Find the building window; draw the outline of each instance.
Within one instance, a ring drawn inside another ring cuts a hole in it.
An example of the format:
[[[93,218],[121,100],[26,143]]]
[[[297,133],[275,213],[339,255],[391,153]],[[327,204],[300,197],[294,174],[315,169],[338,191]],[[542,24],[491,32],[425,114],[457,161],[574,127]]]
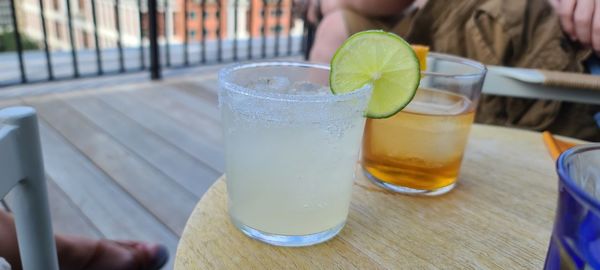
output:
[[[196,36],[196,32],[195,30],[192,30],[188,31],[188,36],[191,38],[195,38]]]
[[[148,25],[148,15],[147,13],[143,13],[142,16],[141,29],[142,33],[141,33],[143,37],[147,37],[148,35],[148,30],[149,32]]]
[[[85,48],[89,48],[90,46],[89,42],[89,38],[90,38],[88,33],[86,32],[84,32],[83,35],[83,47]]]
[[[271,15],[274,16],[280,17],[282,15],[283,11],[280,9],[276,9],[278,10],[273,10],[271,11]]]
[[[55,22],[55,35],[56,39],[62,39],[62,30],[60,26],[60,23],[59,22]]]
[[[282,27],[281,25],[278,25],[271,27],[271,31],[277,33],[281,32],[282,31]]]
[[[208,33],[207,29],[203,29],[202,32],[203,32],[203,36],[206,36]]]
[[[220,17],[220,10],[217,10],[215,13],[216,18],[217,17]]]
[[[193,11],[189,12],[188,13],[188,19],[192,20],[196,18],[196,13]]]
[[[205,19],[209,17],[209,13],[203,10],[202,12],[204,20]]]
[[[172,27],[173,33],[178,33],[179,31],[177,30],[179,30],[178,26],[179,27],[181,26],[176,23],[175,23],[171,25],[173,26]]]

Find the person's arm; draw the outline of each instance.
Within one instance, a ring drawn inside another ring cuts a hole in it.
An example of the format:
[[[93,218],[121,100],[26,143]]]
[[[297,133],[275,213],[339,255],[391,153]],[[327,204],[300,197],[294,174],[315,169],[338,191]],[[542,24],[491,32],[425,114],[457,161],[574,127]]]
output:
[[[559,15],[563,31],[574,41],[580,42],[583,45],[591,48],[595,51],[597,55],[600,55],[600,0],[549,0],[550,3]]]

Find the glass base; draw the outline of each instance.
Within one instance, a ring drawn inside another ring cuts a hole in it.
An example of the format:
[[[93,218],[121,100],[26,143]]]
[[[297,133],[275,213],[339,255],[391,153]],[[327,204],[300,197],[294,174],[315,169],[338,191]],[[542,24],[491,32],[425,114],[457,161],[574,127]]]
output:
[[[363,169],[365,176],[375,184],[380,187],[392,191],[399,193],[410,195],[414,195],[435,196],[444,194],[455,188],[456,182],[446,186],[439,188],[431,190],[427,190],[415,189],[396,185],[385,182],[377,178],[370,173],[365,169]]]
[[[252,238],[271,245],[289,247],[298,247],[314,245],[324,242],[334,237],[341,231],[345,224],[345,221],[331,229],[313,234],[305,235],[280,235],[263,232],[244,225],[232,218],[233,224],[245,234]]]

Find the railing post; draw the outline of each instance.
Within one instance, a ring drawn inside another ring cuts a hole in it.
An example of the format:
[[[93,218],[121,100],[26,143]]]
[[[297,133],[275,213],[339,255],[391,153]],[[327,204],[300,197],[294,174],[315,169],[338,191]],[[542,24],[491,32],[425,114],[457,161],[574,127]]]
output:
[[[316,27],[313,26],[309,24],[308,24],[305,19],[304,27],[305,27],[303,36],[302,45],[302,51],[304,55],[305,60],[309,60],[310,54],[314,41],[314,40],[316,33]]]
[[[44,2],[43,0],[39,0],[40,14],[41,23],[43,35],[44,50],[46,59],[47,70],[48,74],[48,80],[52,81],[54,78],[53,67],[51,58],[50,53],[50,49],[48,43],[48,37],[46,24],[44,6]]]
[[[117,33],[117,47],[118,51],[119,69],[120,72],[123,73],[125,72],[124,56],[123,54],[122,33],[121,29],[120,10],[121,6],[119,0],[114,0],[114,14],[115,26]]]
[[[12,19],[15,43],[18,57],[21,78],[21,82],[23,83],[27,82],[27,78],[25,72],[24,62],[23,55],[23,49],[18,24],[15,5],[15,1],[11,0],[10,2],[11,8],[10,6]]]
[[[266,58],[266,48],[267,38],[266,38],[268,31],[268,20],[270,9],[269,1],[267,0],[263,0],[262,3],[262,9],[261,13],[262,17],[261,22],[262,20],[261,33],[261,58]]]
[[[161,71],[159,55],[158,39],[157,18],[157,0],[148,0],[148,7],[149,29],[150,55],[150,65],[151,79],[156,80],[161,79]]]
[[[73,76],[74,78],[78,78],[80,76],[79,71],[77,55],[77,51],[74,32],[73,31],[73,22],[71,9],[71,5],[69,0],[66,1],[67,22],[68,26],[69,38],[71,49],[71,53],[73,69]]]
[[[142,0],[138,0],[138,7],[139,27],[139,31],[140,45],[139,49],[140,57],[140,67],[142,70],[146,68],[145,60],[144,39],[144,29],[143,25],[144,25],[143,15],[142,4]]]
[[[91,0],[91,6],[92,18],[94,33],[94,38],[96,57],[97,68],[97,72],[98,76],[103,74],[102,59],[100,46],[99,41],[98,25],[97,21],[96,4],[95,5],[96,0]]]
[[[170,42],[172,27],[173,27],[172,20],[171,8],[169,0],[161,0],[162,4],[163,20],[163,32],[165,44],[165,54],[166,66],[169,67],[171,66],[170,53]]]

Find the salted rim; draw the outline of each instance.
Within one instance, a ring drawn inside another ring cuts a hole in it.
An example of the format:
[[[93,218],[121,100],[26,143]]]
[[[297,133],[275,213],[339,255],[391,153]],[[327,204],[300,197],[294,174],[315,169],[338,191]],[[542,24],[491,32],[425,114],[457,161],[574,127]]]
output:
[[[445,61],[457,63],[468,66],[472,67],[480,71],[467,72],[461,73],[449,73],[433,72],[423,71],[420,73],[429,76],[447,77],[456,78],[464,78],[479,77],[484,76],[487,72],[487,67],[483,64],[479,62],[469,59],[457,56],[446,54],[432,52],[428,54],[428,57],[436,58]]]
[[[318,64],[314,64],[303,62],[274,61],[268,62],[260,62],[241,64],[234,64],[221,69],[219,72],[219,84],[221,84],[222,91],[231,92],[260,99],[289,102],[300,102],[325,103],[346,101],[356,99],[367,94],[371,90],[372,86],[368,84],[354,91],[341,94],[322,95],[306,94],[287,94],[264,91],[260,91],[237,84],[230,81],[230,75],[239,70],[257,67],[285,67],[308,68],[312,68],[329,71],[329,66]]]

